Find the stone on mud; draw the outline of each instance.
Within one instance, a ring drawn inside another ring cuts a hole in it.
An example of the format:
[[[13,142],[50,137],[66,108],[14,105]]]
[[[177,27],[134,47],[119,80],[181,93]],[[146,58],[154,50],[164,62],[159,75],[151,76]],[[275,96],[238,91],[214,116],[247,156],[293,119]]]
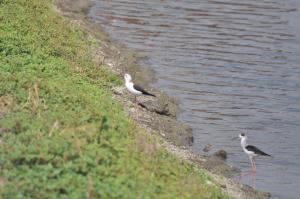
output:
[[[214,156],[218,157],[224,160],[228,159],[227,158],[227,152],[225,150],[222,149],[218,150],[218,151],[214,153]]]
[[[193,135],[191,127],[183,123],[181,123],[169,117],[162,117],[157,120],[153,124],[153,126],[157,126],[159,128],[155,129],[160,132],[164,133],[166,139],[180,146],[191,146],[193,143]]]
[[[138,104],[149,111],[154,112],[161,115],[176,117],[176,112],[173,110],[172,109],[169,103],[165,102],[162,103],[162,102],[155,100],[150,100],[146,101],[138,102],[140,103]]]

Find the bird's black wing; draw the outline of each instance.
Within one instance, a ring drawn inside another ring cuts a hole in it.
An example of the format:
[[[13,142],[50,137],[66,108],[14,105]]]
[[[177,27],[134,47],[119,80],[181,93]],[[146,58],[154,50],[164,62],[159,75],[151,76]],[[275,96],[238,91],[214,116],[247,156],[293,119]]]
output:
[[[135,89],[141,92],[145,95],[149,95],[155,97],[157,97],[155,95],[148,92],[141,87],[141,86],[135,84],[133,85],[134,89]]]
[[[253,151],[255,154],[263,156],[272,156],[262,151],[256,147],[251,145],[247,145],[245,148],[250,151]]]

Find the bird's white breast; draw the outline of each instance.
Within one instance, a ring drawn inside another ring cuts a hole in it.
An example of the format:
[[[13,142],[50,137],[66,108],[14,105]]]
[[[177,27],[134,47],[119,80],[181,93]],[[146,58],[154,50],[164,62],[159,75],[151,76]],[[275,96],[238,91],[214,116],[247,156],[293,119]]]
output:
[[[139,91],[135,89],[134,90],[133,83],[132,82],[128,82],[125,84],[126,88],[133,94],[136,95],[140,95],[143,93]]]
[[[243,148],[244,152],[248,155],[253,157],[256,156],[258,156],[252,151],[247,150],[244,146]]]

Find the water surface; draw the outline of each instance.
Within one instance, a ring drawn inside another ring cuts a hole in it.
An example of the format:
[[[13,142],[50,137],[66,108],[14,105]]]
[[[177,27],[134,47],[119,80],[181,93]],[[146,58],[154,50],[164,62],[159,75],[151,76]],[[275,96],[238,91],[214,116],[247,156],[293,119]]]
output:
[[[200,152],[205,144],[212,143],[215,150],[222,148],[229,152],[229,163],[246,171],[250,165],[247,157],[241,149],[238,141],[231,141],[232,137],[242,132],[250,136],[248,141],[275,157],[271,159],[258,159],[256,188],[272,193],[274,198],[299,198],[300,190],[300,47],[300,0],[187,0],[183,1],[173,0],[150,0],[146,1],[130,0],[118,0],[110,1],[96,0],[96,4],[91,9],[90,16],[105,28],[108,33],[116,40],[149,57],[140,64],[155,70],[158,81],[154,85],[179,99],[183,111],[178,119],[192,125],[195,141],[192,151]],[[251,185],[251,180],[245,177],[243,181]]]

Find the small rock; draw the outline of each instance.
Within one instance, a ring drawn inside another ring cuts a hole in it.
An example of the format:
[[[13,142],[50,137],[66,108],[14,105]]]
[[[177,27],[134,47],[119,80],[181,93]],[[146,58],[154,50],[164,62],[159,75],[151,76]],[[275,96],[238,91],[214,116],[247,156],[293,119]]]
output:
[[[212,144],[206,144],[202,150],[207,153],[208,152],[211,150],[212,146]]]
[[[153,123],[153,129],[157,130],[164,133],[166,139],[171,141],[175,143],[176,145],[181,146],[191,146],[193,142],[193,135],[191,127],[183,123],[181,123],[174,119],[170,117],[160,117],[160,119]]]
[[[226,188],[228,186],[225,184],[220,184],[221,188]]]
[[[111,67],[113,67],[113,63],[109,62],[106,64]]]
[[[157,113],[157,114],[169,116],[172,114],[167,103],[163,104],[158,101],[148,100],[149,101],[145,101],[139,102],[139,106],[140,104],[141,106],[149,111]]]
[[[214,156],[218,157],[224,160],[228,159],[227,158],[227,152],[224,150],[222,149],[214,153]]]
[[[132,107],[128,110],[133,113],[135,112],[135,109],[136,108]]]

